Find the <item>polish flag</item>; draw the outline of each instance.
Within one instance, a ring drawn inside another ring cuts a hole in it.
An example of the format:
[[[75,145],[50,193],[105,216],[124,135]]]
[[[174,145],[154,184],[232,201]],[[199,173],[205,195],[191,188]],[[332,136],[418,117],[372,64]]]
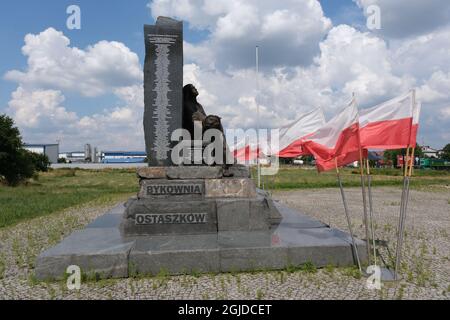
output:
[[[314,133],[325,124],[325,119],[321,109],[318,108],[310,112],[303,114],[295,121],[286,126],[280,128],[279,139],[279,151],[277,154],[278,157],[289,158],[294,158],[308,153],[302,146],[306,138]]]
[[[409,93],[398,97],[371,108],[360,111],[360,134],[362,147],[366,149],[399,149],[406,148],[411,144],[413,130],[412,128],[414,105],[414,92],[412,91]],[[415,138],[413,142],[415,143]]]
[[[317,168],[319,172],[330,170],[353,162],[359,160],[361,151],[359,136],[359,128],[358,111],[355,100],[351,100],[353,101],[337,115],[312,135],[306,139],[304,145],[308,152],[315,157]]]
[[[421,102],[417,102],[414,107],[413,114],[412,126],[411,133],[410,146],[414,148],[416,147],[417,141],[417,135],[419,127],[419,123],[421,108]]]
[[[248,144],[244,145],[238,144],[238,145],[233,152],[232,151],[234,157],[239,163],[243,164],[257,159],[260,152],[260,148],[258,148],[256,144]]]

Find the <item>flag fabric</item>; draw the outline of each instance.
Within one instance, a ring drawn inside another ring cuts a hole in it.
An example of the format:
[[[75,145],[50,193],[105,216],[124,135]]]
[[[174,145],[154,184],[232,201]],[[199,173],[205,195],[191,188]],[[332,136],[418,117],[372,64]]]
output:
[[[374,107],[361,110],[359,119],[360,123],[360,128],[361,146],[365,149],[399,149],[406,148],[410,145],[412,137],[412,129],[414,102],[414,93],[412,90],[410,93],[397,97]]]
[[[318,108],[310,112],[300,115],[298,119],[286,126],[280,128],[279,139],[279,152],[274,152],[278,157],[289,158],[295,158],[302,155],[308,154],[306,150],[303,147],[304,140],[309,136],[313,134],[325,124],[325,120],[322,109]]]
[[[234,151],[232,153],[235,159],[241,164],[256,160],[258,157],[259,152],[260,154],[260,148],[257,147],[256,144],[245,144],[247,145],[238,144]]]
[[[359,133],[359,126],[358,111],[355,100],[351,100],[353,101],[337,115],[328,122],[322,127],[309,137],[305,139],[304,146],[306,150],[315,157],[317,168],[319,172],[330,170],[353,162],[359,160],[361,152]]]
[[[409,145],[414,148],[416,147],[417,141],[417,135],[419,128],[419,123],[421,108],[421,102],[417,102],[414,106],[413,115],[412,125],[410,141]]]

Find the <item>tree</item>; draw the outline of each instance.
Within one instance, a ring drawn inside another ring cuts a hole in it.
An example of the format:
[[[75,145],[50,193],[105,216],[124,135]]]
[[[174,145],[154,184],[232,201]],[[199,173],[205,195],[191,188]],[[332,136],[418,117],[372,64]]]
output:
[[[387,162],[391,162],[395,168],[396,166],[397,168],[397,156],[402,154],[402,152],[404,150],[386,150],[384,153],[384,160]],[[405,151],[403,154],[406,154]]]
[[[29,152],[29,156],[31,159],[36,171],[41,172],[47,172],[49,169],[51,164],[47,155],[37,153]]]
[[[15,128],[13,119],[5,115],[0,115],[0,177],[4,177],[7,184],[11,186],[15,186],[26,179],[32,177],[35,171],[35,167],[29,152],[23,149],[23,144],[20,132],[16,126]]]
[[[400,155],[404,157],[406,156],[406,153],[407,149],[400,149],[396,150],[386,150],[384,153],[384,158],[385,162],[392,161],[394,167],[397,167],[397,156]],[[414,150],[414,157],[424,158],[424,154],[421,146],[417,145],[415,149]]]
[[[440,158],[447,161],[450,161],[450,143],[445,146],[440,154]]]

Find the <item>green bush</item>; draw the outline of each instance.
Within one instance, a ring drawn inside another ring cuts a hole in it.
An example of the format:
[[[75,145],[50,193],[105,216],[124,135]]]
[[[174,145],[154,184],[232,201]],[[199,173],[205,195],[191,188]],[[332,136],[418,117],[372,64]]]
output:
[[[47,155],[29,152],[29,157],[30,157],[32,161],[36,171],[41,172],[48,172],[49,169],[51,164],[49,160]]]
[[[21,148],[12,153],[7,154],[0,157],[0,175],[2,175],[9,186],[16,186],[27,179],[32,178],[35,172],[35,167],[29,152]]]
[[[21,182],[33,176],[35,172],[35,165],[29,151],[23,150],[23,145],[19,130],[14,125],[13,119],[5,115],[0,115],[0,178],[3,178],[8,185],[15,186]]]

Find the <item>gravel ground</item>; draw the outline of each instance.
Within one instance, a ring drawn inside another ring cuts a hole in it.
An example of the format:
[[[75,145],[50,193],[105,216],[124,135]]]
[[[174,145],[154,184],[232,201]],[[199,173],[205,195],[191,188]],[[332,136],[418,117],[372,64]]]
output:
[[[36,256],[42,251],[56,243],[76,229],[80,229],[95,218],[104,213],[108,206],[92,208],[88,207],[71,209],[61,213],[35,219],[8,228],[0,229],[0,299],[446,299],[450,298],[450,190],[443,188],[431,192],[411,190],[405,241],[403,253],[404,258],[401,272],[403,279],[397,283],[384,283],[381,290],[367,290],[365,278],[360,277],[355,268],[337,268],[329,267],[317,270],[313,268],[268,272],[192,275],[172,277],[162,274],[152,278],[132,278],[128,279],[89,281],[83,282],[80,291],[68,291],[65,282],[41,283],[34,280],[33,267]],[[274,193],[274,197],[294,208],[337,228],[347,230],[346,222],[338,189],[320,189],[316,190],[299,190]],[[392,263],[395,247],[396,229],[401,191],[396,188],[378,188],[373,190],[376,225],[379,252],[386,263]],[[360,189],[349,189],[347,195],[355,232],[358,237],[364,238]]]

